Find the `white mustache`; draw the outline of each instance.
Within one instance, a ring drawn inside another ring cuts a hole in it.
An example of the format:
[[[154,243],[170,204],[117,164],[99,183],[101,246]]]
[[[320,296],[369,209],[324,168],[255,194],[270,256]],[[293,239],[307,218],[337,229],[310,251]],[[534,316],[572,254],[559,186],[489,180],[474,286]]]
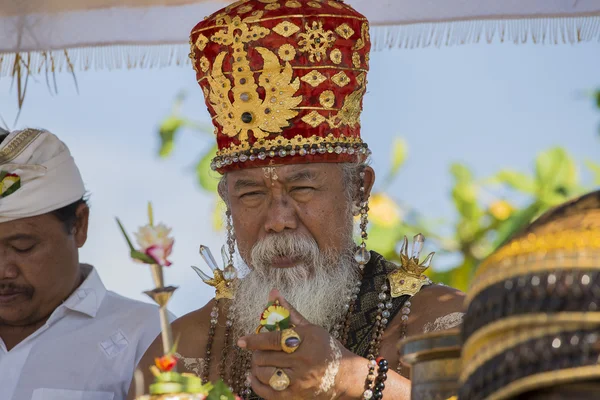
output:
[[[314,264],[319,258],[320,252],[319,247],[315,239],[309,236],[301,234],[282,233],[280,234],[271,234],[258,241],[253,247],[251,251],[251,264],[255,269],[260,270],[270,267],[272,260],[276,258],[286,257],[299,261],[304,264]]]

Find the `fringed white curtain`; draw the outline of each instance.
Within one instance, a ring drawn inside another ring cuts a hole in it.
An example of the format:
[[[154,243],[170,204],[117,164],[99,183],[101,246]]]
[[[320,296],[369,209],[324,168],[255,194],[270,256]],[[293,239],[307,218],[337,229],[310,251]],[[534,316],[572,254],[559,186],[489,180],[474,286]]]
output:
[[[188,35],[192,27],[205,16],[232,2],[213,0],[1,0],[0,5],[0,76],[15,75],[15,66],[20,65],[30,74],[67,70],[71,72],[89,69],[159,67],[187,63],[189,50]],[[547,44],[574,43],[585,41],[600,41],[600,0],[346,0],[368,17],[372,25],[372,37],[375,50],[454,45],[497,40],[518,43],[531,42]]]

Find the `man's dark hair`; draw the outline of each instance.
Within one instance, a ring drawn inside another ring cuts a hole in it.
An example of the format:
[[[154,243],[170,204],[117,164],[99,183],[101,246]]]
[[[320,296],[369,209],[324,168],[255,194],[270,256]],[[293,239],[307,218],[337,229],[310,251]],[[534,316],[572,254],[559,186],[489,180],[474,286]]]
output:
[[[1,128],[0,129],[0,144],[6,139],[9,134],[9,132]]]
[[[87,197],[82,197],[82,198],[68,205],[56,210],[50,212],[63,223],[67,233],[71,234],[75,225],[77,218],[76,212],[79,206],[84,205],[89,206]]]

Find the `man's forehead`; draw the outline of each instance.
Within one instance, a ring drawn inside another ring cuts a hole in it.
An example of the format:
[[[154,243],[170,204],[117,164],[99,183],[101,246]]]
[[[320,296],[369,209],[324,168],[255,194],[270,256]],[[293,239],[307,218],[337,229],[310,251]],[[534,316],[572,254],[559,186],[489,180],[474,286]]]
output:
[[[24,218],[0,223],[0,240],[4,240],[13,238],[33,236],[41,233],[45,224],[45,220],[44,216],[36,216],[34,217]]]
[[[263,181],[265,177],[265,168],[274,168],[278,176],[278,180],[283,181],[295,178],[303,179],[317,179],[340,167],[334,163],[319,163],[317,164],[301,164],[273,166],[263,168],[259,167],[240,170],[229,172],[228,176],[234,183],[239,180],[248,180]]]

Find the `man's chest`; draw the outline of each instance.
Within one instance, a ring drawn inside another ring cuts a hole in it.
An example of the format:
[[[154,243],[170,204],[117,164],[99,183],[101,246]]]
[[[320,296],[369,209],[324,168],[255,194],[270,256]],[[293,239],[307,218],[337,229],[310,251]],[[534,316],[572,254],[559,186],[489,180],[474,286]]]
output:
[[[57,324],[42,330],[7,352],[0,353],[0,386],[3,390],[3,400],[55,400],[115,400],[123,398],[134,368],[132,353],[136,348],[130,343],[130,339],[118,328],[103,331],[92,325],[82,326],[75,324]]]

